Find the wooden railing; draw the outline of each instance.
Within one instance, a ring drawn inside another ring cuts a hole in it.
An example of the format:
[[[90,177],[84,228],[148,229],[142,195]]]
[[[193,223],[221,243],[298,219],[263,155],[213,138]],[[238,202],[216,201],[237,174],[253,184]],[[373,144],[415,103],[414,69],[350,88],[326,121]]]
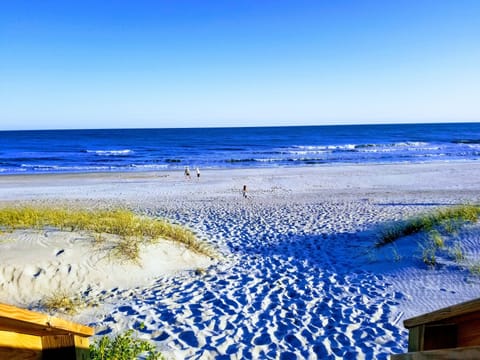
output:
[[[87,360],[90,358],[89,353],[89,342],[88,338],[94,334],[94,329],[83,325],[71,322],[44,314],[18,308],[10,305],[0,304],[0,359],[23,360],[43,360],[60,359]]]
[[[408,354],[392,355],[391,360],[412,360],[435,359],[480,359],[480,298],[470,301],[445,308],[409,319],[404,321],[404,325],[409,331],[409,337]]]

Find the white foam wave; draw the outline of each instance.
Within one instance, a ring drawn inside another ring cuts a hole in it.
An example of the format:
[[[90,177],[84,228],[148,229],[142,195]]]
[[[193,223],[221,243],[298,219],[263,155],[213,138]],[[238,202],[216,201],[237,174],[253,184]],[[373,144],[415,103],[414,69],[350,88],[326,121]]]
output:
[[[21,164],[21,168],[28,169],[38,169],[49,170],[53,170],[60,169],[60,167],[58,166],[43,164]]]
[[[165,164],[159,165],[160,164],[152,165],[141,165],[133,164],[129,166],[131,167],[141,169],[164,169],[169,167],[169,166]]]
[[[0,168],[0,173],[13,172],[85,172],[108,171],[128,171],[133,169],[141,171],[142,170],[159,170],[168,168],[168,165],[164,164],[146,165],[131,164],[124,166],[63,166],[40,164],[21,164],[20,169],[8,169]]]
[[[330,152],[335,151],[354,151],[357,145],[353,144],[345,144],[343,145],[330,145],[308,146],[297,146],[293,147],[293,150],[288,150],[287,153],[292,154],[301,155],[314,154],[318,154]]]
[[[129,149],[123,149],[121,150],[86,150],[87,153],[93,153],[100,156],[125,156],[133,153],[133,151]]]
[[[403,151],[437,151],[442,149],[438,146],[423,142],[397,142],[399,143],[383,144],[377,144],[361,145],[356,147],[356,150],[361,152],[368,153],[385,153]]]

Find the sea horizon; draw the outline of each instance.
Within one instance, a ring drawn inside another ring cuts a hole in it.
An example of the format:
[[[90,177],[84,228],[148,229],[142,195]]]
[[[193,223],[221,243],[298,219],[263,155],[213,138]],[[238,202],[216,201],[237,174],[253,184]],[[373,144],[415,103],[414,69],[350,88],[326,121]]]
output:
[[[98,130],[102,131],[115,130],[180,130],[191,129],[195,130],[210,129],[232,129],[281,128],[301,128],[310,127],[314,128],[321,127],[342,127],[346,126],[351,127],[378,126],[395,126],[399,125],[403,126],[414,125],[459,125],[480,124],[480,120],[476,121],[463,121],[447,121],[431,122],[427,121],[421,122],[396,122],[374,123],[328,123],[320,125],[310,124],[289,124],[269,125],[247,126],[232,125],[218,126],[191,126],[177,127],[173,126],[167,127],[115,127],[81,128],[54,128],[22,129],[0,129],[0,134],[6,132],[32,132],[55,131],[94,131]]]

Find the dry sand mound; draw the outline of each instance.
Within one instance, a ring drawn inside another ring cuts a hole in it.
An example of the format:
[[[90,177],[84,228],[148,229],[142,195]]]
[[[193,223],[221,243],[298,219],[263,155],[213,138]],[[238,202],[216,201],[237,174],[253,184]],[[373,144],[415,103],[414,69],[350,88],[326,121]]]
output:
[[[91,235],[80,232],[67,232],[52,229],[48,230],[17,230],[11,233],[0,234],[0,251],[2,258],[0,269],[0,302],[15,304],[29,304],[49,296],[57,291],[74,295],[87,291],[91,292],[104,291],[114,288],[127,289],[147,284],[153,279],[166,275],[171,275],[184,270],[208,267],[211,263],[210,259],[192,252],[180,244],[169,241],[161,241],[157,244],[148,246],[142,249],[139,264],[111,257],[108,250],[109,244],[108,238],[101,246],[96,246]]]

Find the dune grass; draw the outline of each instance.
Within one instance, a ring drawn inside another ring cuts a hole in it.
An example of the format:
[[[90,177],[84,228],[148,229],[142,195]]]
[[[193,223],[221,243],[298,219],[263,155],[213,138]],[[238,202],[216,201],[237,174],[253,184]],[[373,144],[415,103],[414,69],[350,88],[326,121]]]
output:
[[[462,226],[468,223],[476,223],[480,215],[480,206],[476,205],[461,205],[442,209],[441,209],[393,224],[387,227],[381,232],[380,237],[375,246],[377,248],[390,244],[394,245],[395,241],[405,236],[413,235],[419,233],[423,233],[418,243],[421,253],[421,258],[424,264],[432,268],[437,265],[438,257],[446,255],[458,264],[463,263],[466,258],[461,245],[459,241],[451,242]]]
[[[40,306],[45,309],[49,313],[54,313],[58,312],[69,315],[75,315],[82,309],[90,305],[85,301],[83,301],[79,298],[75,296],[71,295],[65,290],[59,290],[54,292],[40,301]]]
[[[139,262],[140,246],[152,244],[160,240],[165,239],[184,244],[189,249],[197,253],[212,257],[216,255],[213,249],[197,239],[193,233],[186,228],[161,220],[139,216],[128,210],[100,210],[94,211],[65,209],[45,207],[11,207],[0,209],[0,230],[7,231],[18,229],[41,229],[52,227],[65,231],[86,231],[93,234],[94,243],[101,243],[104,239],[103,234],[116,235],[119,240],[112,250],[112,254],[115,258],[129,260]]]
[[[460,205],[456,206],[437,210],[433,212],[424,214],[389,226],[382,230],[380,237],[375,246],[378,248],[391,243],[402,237],[415,234],[421,232],[432,232],[431,236],[433,240],[438,246],[442,245],[443,240],[436,229],[440,227],[445,231],[449,233],[454,233],[464,224],[469,222],[476,223],[480,214],[480,206],[476,205]]]

